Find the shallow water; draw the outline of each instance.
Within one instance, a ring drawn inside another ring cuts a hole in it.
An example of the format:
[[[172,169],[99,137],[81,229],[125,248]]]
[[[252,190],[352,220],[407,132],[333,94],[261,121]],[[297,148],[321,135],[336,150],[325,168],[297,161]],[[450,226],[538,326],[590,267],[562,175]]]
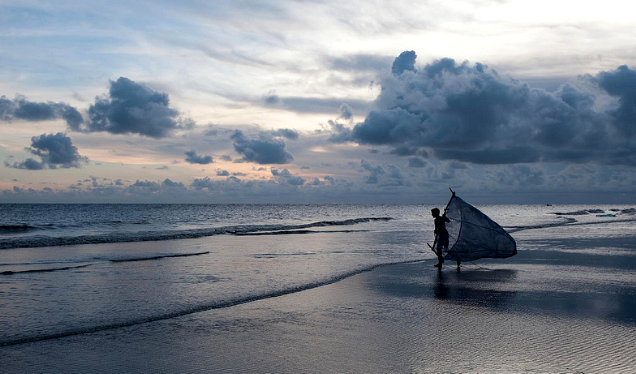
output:
[[[112,330],[176,318],[299,291],[334,282],[378,265],[431,259],[435,256],[424,244],[432,241],[432,221],[429,206],[285,205],[230,206],[186,205],[147,206],[37,206],[0,205],[0,223],[7,229],[0,239],[0,277],[0,345],[7,347],[24,343]],[[559,310],[557,300],[540,291],[550,288],[555,291],[579,292],[586,295],[579,304],[569,305],[572,310],[608,310],[603,318],[610,323],[633,323],[633,316],[627,311],[633,296],[628,293],[622,298],[593,297],[598,293],[604,295],[634,286],[636,217],[631,206],[570,206],[508,205],[479,207],[487,214],[507,228],[518,242],[519,255],[513,259],[524,266],[524,275],[535,282],[520,282],[520,272],[504,268],[497,274],[499,293],[485,293],[475,285],[488,284],[488,279],[449,278],[448,282],[471,283],[469,288],[453,283],[449,291],[437,290],[451,300],[456,296],[478,304],[486,302],[493,307],[506,304],[505,298],[526,292],[530,299],[527,305],[520,302],[514,304],[539,309],[544,301]],[[86,240],[93,244],[40,247],[10,248],[11,244],[66,243]],[[617,217],[597,217],[608,211]],[[545,262],[551,263],[550,271],[545,270]],[[32,228],[14,231],[15,226]],[[568,311],[567,301],[562,310]]]

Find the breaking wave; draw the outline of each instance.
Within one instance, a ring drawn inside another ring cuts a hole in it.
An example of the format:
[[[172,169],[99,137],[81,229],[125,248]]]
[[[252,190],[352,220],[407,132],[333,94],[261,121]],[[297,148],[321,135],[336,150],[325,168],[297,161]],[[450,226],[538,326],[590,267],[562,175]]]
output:
[[[131,262],[146,261],[163,259],[163,258],[186,257],[195,256],[209,254],[211,251],[206,251],[204,252],[191,253],[173,254],[168,254],[151,256],[139,257],[122,258],[114,259],[108,260],[114,263]]]
[[[0,235],[5,234],[10,234],[21,233],[31,231],[37,229],[36,227],[30,225],[24,224],[17,224],[15,225],[0,225]]]
[[[113,233],[93,235],[86,235],[59,237],[54,237],[42,235],[4,239],[0,239],[0,249],[42,247],[72,245],[152,241],[187,239],[229,234],[234,235],[241,235],[260,232],[293,231],[317,227],[340,226],[353,225],[375,221],[388,221],[394,219],[391,217],[368,217],[343,220],[321,221],[306,224],[288,225],[242,225],[200,229],[163,231],[149,231],[122,233]]]
[[[9,275],[29,273],[42,273],[58,271],[75,269],[88,267],[91,264],[84,264],[86,265],[70,266],[54,268],[33,269],[16,271],[4,271],[0,272],[0,275]]]
[[[369,230],[331,230],[327,231],[305,230],[282,230],[280,231],[253,232],[240,233],[236,233],[236,235],[243,236],[253,236],[276,235],[281,235],[302,234],[328,233],[342,233],[361,232],[365,232]]]

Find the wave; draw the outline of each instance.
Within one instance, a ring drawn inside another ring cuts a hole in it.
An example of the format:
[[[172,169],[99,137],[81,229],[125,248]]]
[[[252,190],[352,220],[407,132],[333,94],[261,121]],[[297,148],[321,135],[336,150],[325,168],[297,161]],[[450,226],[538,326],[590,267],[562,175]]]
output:
[[[568,212],[557,212],[551,213],[560,216],[573,216],[593,214],[603,214],[606,212],[602,209],[595,208],[597,209],[585,209],[576,211]],[[625,209],[608,209],[611,211],[616,213],[632,215],[636,214],[636,208],[627,208]]]
[[[600,209],[583,209],[585,210],[581,210],[570,212],[554,212],[553,214],[561,216],[570,216],[583,215],[587,215],[591,213],[604,213],[604,210]]]
[[[394,219],[390,217],[368,217],[334,221],[320,221],[306,224],[288,225],[244,225],[202,229],[163,231],[148,231],[128,233],[114,233],[94,235],[87,235],[60,237],[53,237],[41,235],[6,239],[0,239],[0,249],[24,248],[58,246],[71,245],[113,243],[189,239],[228,234],[239,235],[252,232],[298,230],[316,227],[351,225],[375,221],[386,221]]]
[[[9,275],[29,273],[42,273],[83,268],[102,262],[120,263],[157,260],[167,258],[174,258],[196,256],[212,253],[209,250],[204,252],[184,253],[158,254],[154,255],[135,257],[103,258],[93,258],[98,261],[86,264],[78,265],[70,265],[59,267],[49,267],[25,270],[12,270],[0,271],[0,275]],[[4,264],[0,264],[0,266],[38,266],[54,264],[67,263],[69,262],[41,262],[39,263],[24,263]],[[78,263],[84,263],[88,261],[82,260]],[[76,264],[79,262],[70,262]]]
[[[207,251],[203,252],[191,253],[173,254],[169,254],[141,257],[121,258],[108,260],[114,263],[131,262],[146,261],[153,260],[157,260],[165,258],[184,257],[196,256],[201,255],[209,254],[211,251]]]
[[[227,300],[214,302],[207,304],[199,305],[170,312],[148,316],[121,322],[74,329],[53,333],[19,338],[0,341],[0,347],[9,346],[67,337],[133,326],[148,323],[176,318],[196,313],[217,309],[225,308],[257,301],[282,296],[315,288],[335,283],[355,275],[371,271],[377,268],[394,265],[423,262],[427,260],[417,259],[419,260],[412,260],[371,265],[364,268],[354,270],[338,275],[318,281],[290,287],[274,291]]]
[[[234,235],[243,236],[252,236],[275,235],[285,235],[302,234],[325,233],[341,233],[362,232],[366,232],[370,230],[331,230],[327,231],[305,230],[282,230],[280,231],[256,232],[237,233]]]
[[[74,269],[83,268],[90,266],[90,264],[84,264],[86,265],[71,266],[55,268],[32,269],[28,270],[14,271],[4,271],[0,272],[0,275],[9,275],[29,273],[42,273],[58,271]]]
[[[80,229],[85,227],[100,226],[111,226],[116,227],[124,225],[146,225],[151,223],[147,220],[133,221],[111,220],[109,221],[96,221],[73,223],[38,223],[22,224],[0,225],[0,235],[5,234],[21,233],[40,230],[45,231],[53,231],[63,229]]]
[[[560,222],[547,223],[535,225],[519,226],[506,226],[505,228],[507,232],[512,233],[522,231],[524,230],[539,229],[555,227],[570,225],[576,222],[576,219],[572,218],[564,217],[560,217],[564,220]]]
[[[636,218],[629,218],[606,220],[602,220],[590,222],[579,222],[572,218],[567,218],[566,217],[567,221],[547,224],[538,225],[520,226],[511,226],[505,227],[506,231],[510,233],[533,229],[539,229],[555,227],[564,226],[585,226],[590,225],[609,224],[629,222],[636,222]],[[610,217],[602,217],[604,218],[612,218]],[[601,217],[603,216],[596,216]]]
[[[31,231],[37,229],[35,226],[33,226],[25,224],[19,224],[15,225],[0,225],[0,234],[9,234],[26,232]]]
[[[257,254],[251,255],[255,258],[273,258],[289,256],[309,256],[318,254],[315,252],[295,252],[293,253],[269,253]]]

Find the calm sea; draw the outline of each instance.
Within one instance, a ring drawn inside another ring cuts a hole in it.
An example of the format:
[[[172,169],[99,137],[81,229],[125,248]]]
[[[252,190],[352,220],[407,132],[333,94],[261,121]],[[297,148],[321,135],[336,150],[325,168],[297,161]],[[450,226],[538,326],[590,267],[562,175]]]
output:
[[[0,204],[0,346],[110,329],[171,318],[320,286],[381,265],[434,259],[434,255],[425,244],[433,240],[431,206],[401,205],[230,205]],[[541,205],[491,205],[478,207],[507,229],[517,241],[519,251],[547,248],[546,239],[610,241],[636,233],[636,210],[633,206]],[[624,251],[633,251],[633,247],[573,245],[566,250],[597,251],[619,255]]]

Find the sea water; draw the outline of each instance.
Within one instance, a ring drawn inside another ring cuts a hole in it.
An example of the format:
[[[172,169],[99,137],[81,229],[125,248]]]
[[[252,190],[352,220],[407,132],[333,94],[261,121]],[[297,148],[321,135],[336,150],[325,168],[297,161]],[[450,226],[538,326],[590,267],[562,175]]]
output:
[[[435,256],[426,244],[433,242],[431,206],[415,205],[194,205],[0,204],[0,347],[132,326],[235,305],[321,286],[381,265],[432,260]],[[488,205],[478,207],[509,231],[517,241],[519,251],[534,250],[596,252],[611,256],[634,255],[636,235],[636,209],[632,206],[609,205],[603,206]]]

